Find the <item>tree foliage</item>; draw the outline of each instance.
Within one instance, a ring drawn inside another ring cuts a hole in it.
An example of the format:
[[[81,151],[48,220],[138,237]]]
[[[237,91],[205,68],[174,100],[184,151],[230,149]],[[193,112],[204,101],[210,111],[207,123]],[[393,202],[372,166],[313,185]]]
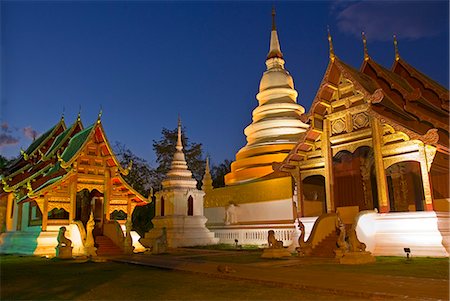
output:
[[[114,148],[115,153],[119,160],[121,165],[124,167],[128,166],[129,162],[132,161],[132,167],[128,175],[123,177],[128,184],[129,184],[137,191],[145,197],[148,197],[151,189],[155,184],[154,182],[155,176],[155,171],[151,168],[149,164],[145,159],[141,158],[136,155],[122,143],[116,142]]]
[[[211,168],[211,175],[213,182],[213,187],[215,188],[224,187],[225,185],[224,177],[227,173],[231,172],[231,165],[232,161],[225,159],[223,162],[217,165],[213,165]]]
[[[171,130],[164,128],[162,130],[162,136],[160,140],[153,140],[153,148],[155,152],[158,166],[155,171],[156,177],[155,181],[156,183],[154,188],[161,189],[161,183],[167,173],[170,169],[173,156],[176,150],[176,146],[178,134],[178,128]],[[189,169],[192,171],[193,176],[197,181],[197,188],[200,188],[201,182],[205,168],[205,162],[203,159],[203,155],[202,144],[190,142],[183,126],[182,137],[183,149]]]
[[[8,167],[15,159],[9,159],[5,157],[2,155],[0,155],[0,174],[2,174],[6,171]]]

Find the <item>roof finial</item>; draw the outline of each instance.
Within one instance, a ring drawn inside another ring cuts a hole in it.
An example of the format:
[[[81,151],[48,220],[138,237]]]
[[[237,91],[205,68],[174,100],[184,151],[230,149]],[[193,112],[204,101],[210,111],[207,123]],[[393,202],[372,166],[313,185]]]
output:
[[[209,156],[206,157],[206,162],[205,173],[210,173],[209,160]]]
[[[273,6],[272,11],[272,31],[276,30],[275,16],[276,16],[275,6]]]
[[[327,26],[328,39],[329,45],[329,57],[331,61],[334,61],[335,59],[335,55],[333,46],[332,39],[330,32],[329,26]]]
[[[77,121],[80,121],[81,119],[81,104],[79,107],[78,117],[77,115]]]
[[[399,52],[398,49],[398,44],[396,35],[394,34],[393,36],[394,40],[394,45],[395,55],[395,59],[397,62],[400,58]]]
[[[65,107],[64,105],[62,109],[61,121],[64,121]]]
[[[273,6],[272,11],[272,27],[270,43],[270,47],[269,52],[267,56],[267,60],[270,59],[275,58],[279,58],[283,59],[283,55],[280,48],[280,45],[276,29],[275,20],[275,9]]]
[[[366,38],[365,33],[363,30],[362,32],[363,47],[364,53],[364,59],[365,61],[369,60],[369,56],[367,46],[367,42]]]
[[[176,149],[180,151],[183,149],[182,141],[181,136],[181,119],[179,114],[178,117],[178,133]]]
[[[103,112],[102,111],[102,107],[100,104],[100,110],[98,114],[97,121],[97,123],[101,123],[101,117]]]

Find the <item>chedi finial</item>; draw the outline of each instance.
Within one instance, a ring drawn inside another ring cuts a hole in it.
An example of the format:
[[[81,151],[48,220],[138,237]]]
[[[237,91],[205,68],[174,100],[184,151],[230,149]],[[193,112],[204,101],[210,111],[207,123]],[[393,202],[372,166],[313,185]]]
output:
[[[176,149],[180,151],[183,149],[181,134],[181,129],[182,125],[181,122],[181,118],[179,114],[178,116],[178,129],[177,142]]]
[[[276,14],[275,7],[273,7],[272,10],[272,31],[276,30],[276,26],[275,19]]]

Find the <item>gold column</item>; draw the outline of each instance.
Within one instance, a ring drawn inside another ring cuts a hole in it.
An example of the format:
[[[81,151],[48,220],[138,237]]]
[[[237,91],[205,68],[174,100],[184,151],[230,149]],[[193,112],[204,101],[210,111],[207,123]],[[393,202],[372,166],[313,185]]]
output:
[[[425,200],[424,201],[424,210],[428,211],[432,211],[433,209],[432,197],[432,193],[430,181],[430,175],[429,175],[427,159],[426,154],[425,145],[423,145],[423,148],[419,148],[420,158],[420,165],[422,180],[423,187]],[[431,162],[430,165],[431,167]]]
[[[44,201],[42,213],[42,231],[46,231],[47,230],[48,218],[48,197],[46,194],[44,197]]]
[[[378,197],[379,212],[385,213],[390,211],[389,202],[388,188],[385,170],[383,160],[382,151],[383,139],[382,141],[383,133],[383,128],[379,120],[375,118],[372,118],[372,136],[374,156],[374,161],[376,178]]]
[[[335,210],[335,201],[334,184],[333,161],[332,163],[333,158],[330,139],[331,133],[331,125],[329,120],[326,118],[323,122],[322,143],[322,147],[324,159],[325,181],[326,197],[327,213],[334,212]]]
[[[104,188],[104,193],[103,200],[104,212],[105,220],[108,221],[110,220],[110,213],[109,215],[111,196],[111,172],[109,168],[105,168]]]
[[[75,220],[76,216],[76,204],[77,184],[77,177],[73,177],[70,182],[69,187],[70,204],[69,219],[69,223],[70,223]]]
[[[13,229],[13,215],[14,197],[14,193],[9,193],[7,197],[7,206],[5,219],[6,221],[6,230],[8,231],[12,231]]]
[[[132,198],[128,198],[127,205],[127,217],[131,216],[132,212],[131,199]]]

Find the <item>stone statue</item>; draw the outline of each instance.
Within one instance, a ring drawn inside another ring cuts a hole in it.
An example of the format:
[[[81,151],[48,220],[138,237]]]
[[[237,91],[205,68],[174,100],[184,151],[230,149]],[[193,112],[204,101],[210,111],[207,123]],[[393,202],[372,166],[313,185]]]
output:
[[[301,233],[299,238],[298,241],[299,247],[297,248],[296,249],[298,253],[298,257],[299,255],[301,257],[310,255],[312,251],[312,248],[310,244],[305,241],[305,228],[304,224],[299,220],[301,219],[297,219],[298,221],[299,226],[298,226]]]
[[[89,220],[87,221],[86,228],[86,230],[85,251],[87,256],[97,256],[96,251],[94,244],[93,229],[94,231],[95,223],[93,213],[92,211],[91,211]]]
[[[268,233],[268,247],[271,248],[280,249],[278,248],[283,248],[283,242],[281,241],[276,240],[275,235],[275,234],[274,230],[269,230]]]
[[[126,233],[124,243],[124,253],[128,255],[134,254],[133,253],[134,248],[131,235],[132,223],[131,215],[129,215],[125,224],[126,229]]]
[[[283,246],[283,242],[281,241],[276,240],[275,236],[275,232],[273,230],[269,230],[268,233],[268,248],[265,248],[262,253],[261,258],[275,258],[290,257],[291,255],[290,251],[289,250],[284,248]]]
[[[167,232],[166,227],[163,227],[161,236],[160,236],[153,241],[152,250],[152,254],[159,254],[166,253],[167,251]]]
[[[225,219],[224,221],[225,225],[228,225],[237,223],[236,208],[236,206],[232,203],[230,203],[225,209]]]
[[[72,245],[72,241],[69,239],[65,237],[66,229],[66,227],[62,226],[64,227],[60,227],[60,228],[57,239],[58,243],[57,247],[71,247]]]
[[[67,228],[63,226],[62,228],[61,226],[57,238],[58,244],[56,248],[56,254],[57,258],[66,259],[71,259],[72,257],[72,249],[73,249],[71,240],[65,237],[66,229]]]

